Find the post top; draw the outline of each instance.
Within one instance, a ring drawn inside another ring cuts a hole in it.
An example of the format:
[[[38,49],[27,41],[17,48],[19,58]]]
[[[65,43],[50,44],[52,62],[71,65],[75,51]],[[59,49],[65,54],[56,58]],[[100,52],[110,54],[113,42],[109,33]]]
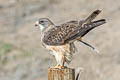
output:
[[[62,69],[56,68],[50,68],[47,70],[76,70],[73,68],[60,68]]]

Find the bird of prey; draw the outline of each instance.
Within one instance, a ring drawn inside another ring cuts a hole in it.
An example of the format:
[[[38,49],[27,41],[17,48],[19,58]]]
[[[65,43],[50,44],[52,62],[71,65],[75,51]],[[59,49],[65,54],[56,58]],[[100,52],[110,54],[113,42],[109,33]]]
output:
[[[40,18],[40,19],[36,21],[35,26],[38,26],[40,29],[42,33],[41,37],[41,41],[44,47],[50,51],[55,57],[57,64],[55,67],[52,68],[57,68],[62,69],[60,68],[65,68],[64,64],[66,64],[67,62],[67,64],[71,62],[73,54],[74,53],[76,52],[76,48],[74,44],[75,41],[79,41],[83,43],[88,46],[94,50],[97,50],[94,47],[87,43],[83,41],[82,42],[82,37],[86,35],[88,32],[94,28],[103,24],[106,22],[105,19],[102,19],[95,21],[92,20],[102,11],[99,10],[95,10],[92,14],[85,19],[83,20],[75,20],[64,23],[60,25],[55,25],[52,21],[47,18]]]

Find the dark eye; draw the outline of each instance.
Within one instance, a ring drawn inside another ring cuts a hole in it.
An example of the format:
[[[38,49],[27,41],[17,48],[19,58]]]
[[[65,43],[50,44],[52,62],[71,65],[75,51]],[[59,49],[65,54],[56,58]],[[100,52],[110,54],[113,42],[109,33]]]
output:
[[[39,21],[39,23],[43,23],[45,21]]]

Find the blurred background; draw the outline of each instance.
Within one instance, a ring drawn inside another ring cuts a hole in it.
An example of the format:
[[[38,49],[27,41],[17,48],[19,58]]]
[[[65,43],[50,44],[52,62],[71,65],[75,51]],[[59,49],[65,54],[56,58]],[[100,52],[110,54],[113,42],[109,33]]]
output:
[[[71,20],[80,20],[84,19],[90,15],[94,10],[98,9],[102,10],[102,12],[96,19],[106,18],[107,22],[107,23],[93,30],[86,35],[83,40],[97,47],[97,48],[100,52],[101,53],[97,54],[83,44],[81,43],[75,42],[76,45],[78,49],[78,53],[74,54],[73,60],[69,66],[69,67],[77,69],[78,68],[83,68],[83,72],[81,76],[81,80],[120,80],[120,15],[120,0],[0,0],[0,80],[47,80],[47,71],[50,66],[54,66],[56,64],[55,60],[52,55],[50,55],[48,51],[44,48],[42,47],[40,39],[41,33],[38,28],[34,27],[34,25],[35,21],[39,19],[39,18],[46,17],[52,20],[54,23],[58,25]]]

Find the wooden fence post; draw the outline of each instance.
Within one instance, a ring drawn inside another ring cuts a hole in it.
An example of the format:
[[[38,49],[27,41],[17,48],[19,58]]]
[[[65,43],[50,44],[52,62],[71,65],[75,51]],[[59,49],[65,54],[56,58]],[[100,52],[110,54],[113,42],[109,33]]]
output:
[[[61,69],[57,69],[52,68],[48,69],[48,80],[75,80],[75,69],[67,68]]]

